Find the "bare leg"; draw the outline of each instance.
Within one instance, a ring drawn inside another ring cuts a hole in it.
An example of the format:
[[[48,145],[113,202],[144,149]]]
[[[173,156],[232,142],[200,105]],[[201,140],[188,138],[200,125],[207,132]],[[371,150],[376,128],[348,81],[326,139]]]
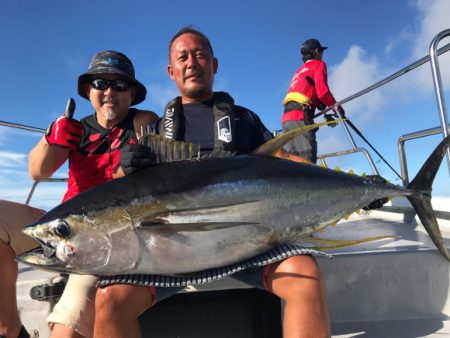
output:
[[[127,338],[139,338],[142,336],[138,318],[140,315],[152,305],[152,295],[149,287],[119,284],[97,290],[95,301],[95,315],[94,338],[118,338],[122,337]]]
[[[275,294],[285,301],[283,328],[284,338],[323,338],[330,337],[330,327],[327,307],[325,297],[324,285],[320,269],[314,258],[310,256],[294,256],[274,265],[269,272],[267,280],[269,289]]]
[[[69,327],[59,324],[53,324],[52,326],[52,330],[51,334],[49,338],[63,338],[61,337],[68,338],[83,338],[83,336],[79,334],[73,329]]]
[[[15,338],[18,336],[22,324],[19,317],[16,298],[16,285],[18,269],[18,265],[15,261],[15,253],[8,244],[0,240],[0,318],[0,334],[9,338]]]

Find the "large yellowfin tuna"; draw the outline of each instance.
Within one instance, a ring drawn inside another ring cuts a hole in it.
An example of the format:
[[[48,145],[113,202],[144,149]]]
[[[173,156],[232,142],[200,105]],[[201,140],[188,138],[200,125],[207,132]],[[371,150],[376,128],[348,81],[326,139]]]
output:
[[[51,210],[36,223],[25,228],[24,232],[38,241],[42,247],[18,257],[22,262],[46,269],[96,275],[141,274],[181,274],[229,265],[262,253],[281,244],[298,243],[309,247],[315,244],[310,235],[378,199],[396,196],[407,196],[439,251],[445,258],[450,259],[431,206],[431,188],[433,180],[450,143],[450,136],[442,141],[433,152],[415,178],[406,189],[369,177],[361,177],[314,166],[275,158],[267,156],[296,135],[288,133],[267,143],[250,155],[221,158],[208,158],[159,164],[104,184],[82,193]]]

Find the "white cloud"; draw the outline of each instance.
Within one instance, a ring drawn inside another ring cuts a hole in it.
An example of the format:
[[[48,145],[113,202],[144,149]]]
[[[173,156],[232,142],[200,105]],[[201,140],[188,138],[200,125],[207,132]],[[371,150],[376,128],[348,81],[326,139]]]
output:
[[[359,46],[353,45],[349,50],[345,58],[341,63],[330,68],[330,86],[334,95],[338,101],[348,97],[371,85],[380,79],[380,67],[375,57],[369,56],[365,50]],[[372,114],[380,109],[383,105],[384,101],[379,91],[373,91],[347,103],[345,106],[349,117],[353,112],[358,113],[359,118],[363,120],[361,123],[365,124],[365,121],[371,120]]]
[[[5,151],[0,151],[0,167],[4,167],[9,168],[18,167],[22,166],[26,164],[27,155],[25,154],[11,152]]]
[[[390,38],[384,50],[384,54],[388,57],[392,55],[394,50],[398,48],[404,48],[405,44],[409,44],[415,39],[415,35],[413,25],[411,25],[411,24],[407,26],[399,33]]]
[[[419,20],[420,20],[419,30],[416,34],[412,56],[414,60],[420,59],[424,56],[429,54],[430,45],[434,37],[441,32],[449,28],[450,1],[444,0],[417,0],[412,4],[419,10],[420,14]],[[415,74],[416,78],[415,82],[421,90],[425,89],[429,91],[433,89],[432,77],[429,62]],[[450,88],[450,83],[448,80],[450,77],[450,51],[437,58],[444,88]],[[446,37],[439,42],[437,48],[444,46],[450,42],[450,38]]]
[[[449,28],[450,1],[446,0],[416,0],[414,5],[419,10],[420,14],[419,21],[420,19],[420,27],[419,31],[416,35],[414,54],[416,58],[422,57],[428,53],[431,41],[440,32]],[[444,43],[445,39],[441,41]],[[449,42],[446,38],[447,43]]]

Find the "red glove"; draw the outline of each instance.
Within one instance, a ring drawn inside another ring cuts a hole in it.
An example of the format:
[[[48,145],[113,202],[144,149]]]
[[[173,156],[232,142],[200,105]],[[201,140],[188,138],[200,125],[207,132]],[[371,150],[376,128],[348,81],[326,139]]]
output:
[[[76,150],[81,140],[82,135],[83,131],[82,127],[79,121],[69,118],[63,117],[59,118],[49,126],[45,134],[45,138],[50,145],[55,145],[70,149],[71,150]]]

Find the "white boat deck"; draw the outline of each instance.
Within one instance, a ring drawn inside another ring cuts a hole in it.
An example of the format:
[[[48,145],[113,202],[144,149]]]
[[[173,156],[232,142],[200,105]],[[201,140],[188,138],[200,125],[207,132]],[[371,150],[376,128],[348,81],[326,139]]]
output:
[[[352,239],[379,236],[397,236],[338,250],[333,253],[333,258],[317,258],[325,276],[327,296],[332,324],[333,337],[365,337],[401,338],[424,337],[450,337],[450,300],[449,296],[450,272],[450,263],[440,256],[423,228],[414,221],[405,223],[403,214],[380,211],[373,211],[359,215],[353,214],[348,220],[341,222],[335,227],[330,227],[319,236],[336,239]],[[47,337],[49,333],[44,319],[51,309],[51,303],[34,301],[29,298],[29,288],[37,284],[47,282],[54,274],[21,266],[18,284],[19,302],[21,316],[28,330],[39,330],[39,337]],[[249,288],[244,284],[228,279],[197,287],[189,287],[186,292],[199,291],[222,290],[232,288]],[[446,220],[439,220],[443,234],[450,248],[450,222]]]
[[[450,281],[449,262],[441,257],[421,225],[404,223],[401,215],[376,211],[367,215],[353,216],[347,221],[334,228],[328,228],[322,236],[329,238],[356,238],[389,235],[397,236],[397,238],[377,241],[348,248],[337,254],[331,259],[318,258],[325,277],[328,300],[333,330],[333,337],[390,337],[394,338],[409,337],[450,337],[450,308],[449,287]],[[449,248],[450,244],[450,234],[446,225],[447,221],[441,221],[441,228]]]

